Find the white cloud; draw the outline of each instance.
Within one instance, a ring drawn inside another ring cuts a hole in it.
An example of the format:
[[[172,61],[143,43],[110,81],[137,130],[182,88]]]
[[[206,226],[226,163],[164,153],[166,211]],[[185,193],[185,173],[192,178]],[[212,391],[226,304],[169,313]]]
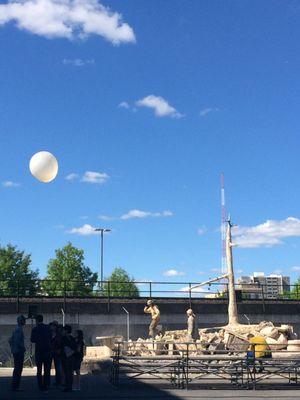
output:
[[[238,269],[235,271],[239,274],[243,273],[243,270],[242,269]]]
[[[83,236],[91,235],[95,235],[99,233],[97,232],[96,232],[94,227],[89,224],[85,224],[82,226],[77,228],[75,227],[71,229],[68,231],[67,232],[72,234],[85,235]]]
[[[199,115],[200,113],[200,117],[204,117],[208,115],[210,113],[219,111],[219,109],[218,108],[208,107],[203,109],[201,109]]]
[[[79,174],[75,173],[72,173],[68,174],[65,178],[66,180],[73,181],[79,178]]]
[[[7,3],[0,5],[0,26],[10,22],[14,23],[18,29],[24,30],[34,34],[48,38],[64,38],[71,39],[78,38],[83,39],[91,35],[98,35],[115,45],[123,43],[135,42],[135,36],[133,30],[127,23],[123,22],[122,17],[119,13],[113,12],[107,7],[105,7],[96,0],[12,0]]]
[[[166,271],[162,274],[165,276],[169,277],[184,276],[185,274],[185,272],[176,270],[177,269],[170,269]]]
[[[283,244],[285,242],[282,239],[290,237],[300,237],[300,220],[293,217],[289,217],[284,220],[268,220],[265,222],[256,226],[250,227],[245,227],[239,226],[233,227],[232,231],[233,239],[234,244],[238,245],[239,247],[246,248],[271,247],[277,245]]]
[[[83,182],[95,184],[102,184],[106,182],[109,178],[109,175],[105,173],[98,172],[92,171],[86,171],[83,176],[81,180]]]
[[[168,217],[173,215],[173,213],[172,212],[168,210],[160,212],[155,212],[143,211],[136,209],[132,210],[131,209],[128,213],[124,214],[119,218],[122,220],[126,220],[136,218],[142,219],[140,218],[157,217]]]
[[[296,272],[300,271],[300,266],[294,266],[290,269],[293,271],[298,271]]]
[[[21,184],[16,182],[10,181],[4,181],[3,183],[2,181],[2,186],[8,188],[19,187],[20,185]]]
[[[119,103],[118,107],[120,108],[129,109],[130,107],[129,103],[125,101],[123,101]]]
[[[63,64],[65,65],[69,65],[77,67],[82,67],[86,65],[91,65],[95,64],[95,60],[93,59],[83,59],[77,58],[75,59],[63,59]]]
[[[139,107],[145,107],[153,109],[156,116],[159,117],[167,117],[165,116],[176,118],[180,118],[184,116],[184,115],[180,113],[173,107],[168,103],[168,101],[163,98],[159,96],[151,95],[149,95],[139,100],[135,103]]]

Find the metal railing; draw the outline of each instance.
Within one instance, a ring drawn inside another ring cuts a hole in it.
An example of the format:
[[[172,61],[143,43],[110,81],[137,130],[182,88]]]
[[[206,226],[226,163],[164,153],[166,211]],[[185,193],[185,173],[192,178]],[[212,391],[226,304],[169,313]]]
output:
[[[228,286],[227,282],[216,282],[204,285],[193,289],[193,286],[199,285],[199,282],[176,282],[144,281],[135,281],[131,283],[126,282],[106,281],[89,282],[81,280],[61,280],[38,279],[34,280],[0,280],[0,297],[21,298],[41,297],[56,298],[95,298],[99,297],[104,298],[135,298],[139,297],[156,298],[162,297],[171,298],[211,298],[223,300],[228,298]],[[237,301],[248,300],[300,300],[300,288],[298,291],[298,285],[291,285],[285,288],[280,285],[248,284],[236,284],[236,291]]]

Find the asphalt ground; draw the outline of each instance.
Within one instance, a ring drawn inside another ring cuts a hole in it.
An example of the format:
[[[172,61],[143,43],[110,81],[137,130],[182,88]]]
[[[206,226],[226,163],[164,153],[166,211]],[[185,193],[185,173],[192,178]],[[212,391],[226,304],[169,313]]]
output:
[[[211,400],[228,399],[239,400],[262,399],[285,400],[300,399],[300,385],[298,390],[291,386],[283,387],[274,391],[272,383],[261,390],[246,390],[234,389],[229,385],[222,385],[206,382],[201,388],[196,385],[191,386],[190,390],[180,389],[171,389],[169,383],[160,383],[156,380],[122,381],[118,389],[114,387],[108,382],[105,374],[93,375],[84,375],[82,378],[82,388],[81,392],[64,393],[59,389],[52,387],[48,393],[42,393],[38,391],[35,375],[35,369],[24,369],[21,385],[23,391],[19,392],[11,392],[10,388],[12,369],[8,368],[0,368],[0,400],[36,400],[43,399],[47,400],[62,399],[66,400],[73,399],[83,399],[87,400],[104,399],[111,400],[115,399],[128,400],[148,400],[153,399],[157,400],[161,399],[166,400],[185,400],[198,399]]]

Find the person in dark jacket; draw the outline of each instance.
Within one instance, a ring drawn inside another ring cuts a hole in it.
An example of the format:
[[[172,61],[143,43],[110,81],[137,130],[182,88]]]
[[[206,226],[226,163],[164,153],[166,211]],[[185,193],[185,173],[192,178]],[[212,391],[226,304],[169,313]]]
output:
[[[51,364],[52,366],[52,361],[54,362],[55,372],[55,384],[56,386],[60,386],[62,382],[62,376],[61,355],[61,335],[59,331],[59,326],[57,321],[52,321],[49,325],[51,332]]]
[[[36,321],[36,327],[32,328],[31,338],[31,342],[35,344],[35,358],[37,369],[37,376],[38,386],[40,391],[47,391],[49,387],[50,383],[51,357],[51,332],[49,326],[44,324],[42,315],[38,315],[35,317]],[[44,374],[41,374],[43,370]]]
[[[79,391],[80,389],[80,370],[84,355],[84,348],[85,346],[83,332],[82,330],[77,330],[76,333],[75,340],[76,344],[76,348],[74,356],[74,370],[76,375],[75,376],[75,381],[74,390]]]
[[[24,355],[25,351],[24,338],[23,327],[26,323],[26,318],[22,315],[17,318],[17,327],[15,328],[9,341],[14,360],[14,366],[12,382],[12,391],[18,391],[20,386],[22,371],[23,371]]]
[[[76,343],[74,338],[72,335],[72,328],[70,325],[66,325],[63,329],[63,335],[61,341],[61,349],[62,365],[64,373],[65,381],[65,387],[63,391],[68,392],[72,391],[73,380],[74,368],[74,357],[76,349]]]

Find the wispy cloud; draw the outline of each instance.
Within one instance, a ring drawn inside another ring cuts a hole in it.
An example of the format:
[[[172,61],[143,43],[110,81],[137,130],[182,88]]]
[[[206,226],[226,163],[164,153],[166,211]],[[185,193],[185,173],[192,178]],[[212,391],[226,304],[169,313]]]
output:
[[[68,174],[65,178],[66,180],[73,181],[79,178],[79,174],[75,173],[72,173]]]
[[[213,112],[215,112],[219,111],[219,109],[215,107],[207,107],[205,108],[201,110],[200,109],[199,115],[200,113],[200,117],[204,117]]]
[[[185,116],[179,112],[172,106],[162,97],[153,95],[149,95],[137,101],[136,102],[136,106],[149,108],[154,110],[154,114],[158,117],[165,117],[180,118]]]
[[[108,216],[104,215],[100,215],[97,217],[101,220],[106,221],[111,221],[117,219],[116,217]]]
[[[69,181],[74,181],[79,180],[86,183],[97,184],[104,184],[111,177],[106,173],[102,172],[90,171],[86,171],[81,177],[80,174],[76,173],[71,173],[66,176],[65,179]]]
[[[109,175],[105,173],[89,171],[85,172],[81,180],[84,182],[88,183],[97,184],[102,184],[106,182],[109,179]]]
[[[77,58],[75,59],[63,59],[63,64],[66,65],[70,65],[76,67],[82,67],[88,65],[93,65],[95,64],[95,60],[93,59],[83,59]]]
[[[174,269],[168,269],[170,270],[166,270],[163,274],[164,276],[171,277],[183,276],[186,275],[185,272]]]
[[[211,268],[211,272],[217,273],[221,273],[222,271],[222,269],[220,268]]]
[[[204,226],[200,227],[202,228],[198,228],[197,233],[200,237],[201,236],[203,235],[207,232],[207,228]]]
[[[71,40],[75,38],[83,39],[92,35],[98,35],[115,45],[123,43],[131,43],[135,42],[135,36],[132,28],[127,23],[123,22],[122,16],[118,13],[112,11],[95,0],[12,0],[7,3],[0,5],[0,26],[12,22],[18,29],[27,31],[34,34],[48,38],[66,38]]]
[[[85,236],[90,235],[96,235],[99,233],[95,231],[95,227],[94,227],[89,224],[84,224],[83,226],[79,227],[75,227],[67,231],[67,233],[76,234]]]
[[[123,101],[119,103],[118,106],[120,108],[129,109],[130,107],[129,103],[125,101]]]
[[[290,270],[298,272],[300,271],[300,266],[294,266],[290,268],[292,269]]]
[[[21,186],[19,185],[21,184],[16,182],[10,181],[3,181],[2,184],[2,186],[8,188],[13,188]]]
[[[292,217],[289,217],[284,220],[268,220],[265,222],[256,226],[250,227],[245,227],[239,226],[233,227],[232,231],[233,239],[234,244],[235,244],[242,248],[247,248],[270,247],[282,244],[284,243],[283,239],[290,237],[300,237],[300,219]]]
[[[122,220],[126,220],[136,218],[140,219],[144,218],[153,217],[168,217],[173,215],[173,213],[171,211],[167,210],[160,212],[156,212],[144,211],[136,209],[132,210],[131,210],[125,214],[124,214],[119,218]]]

